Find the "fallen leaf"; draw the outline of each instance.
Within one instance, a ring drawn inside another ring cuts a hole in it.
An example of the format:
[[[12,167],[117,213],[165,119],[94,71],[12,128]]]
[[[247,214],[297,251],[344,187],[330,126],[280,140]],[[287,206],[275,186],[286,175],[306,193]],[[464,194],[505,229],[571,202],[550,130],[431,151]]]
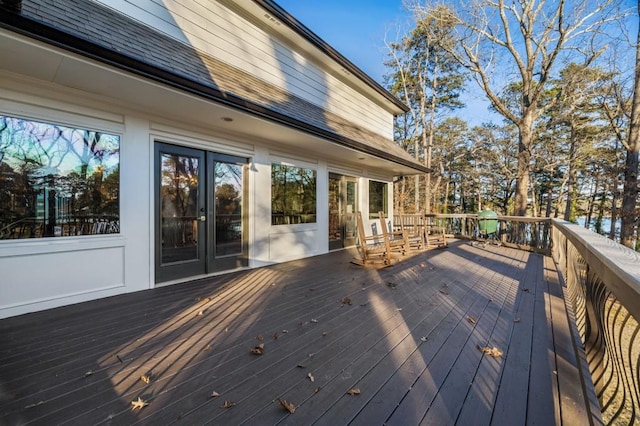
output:
[[[358,388],[352,388],[346,393],[349,395],[360,395],[361,393],[360,389]]]
[[[281,406],[282,407],[290,413],[292,414],[295,412],[296,408],[294,404],[282,399],[279,399],[279,402]]]
[[[323,337],[328,335],[328,331],[327,333],[326,331],[322,333],[322,335]]]
[[[264,337],[262,335],[258,335],[257,337],[256,335],[256,339],[262,342],[264,341]]]
[[[264,353],[264,344],[260,343],[262,344],[257,345],[253,348],[249,352],[255,355],[263,355]]]
[[[444,295],[448,295],[450,293],[446,290],[442,289],[438,291],[440,292],[440,293]]]
[[[208,297],[207,296],[204,300],[205,303],[210,302],[211,299]]]
[[[221,395],[218,392],[214,391],[213,391],[211,395],[212,398],[216,398],[217,397]]]
[[[477,322],[477,318],[474,316],[469,316],[468,318],[467,316],[467,321],[472,324],[476,324]]]
[[[486,346],[480,347],[482,346],[478,345],[479,351],[480,349],[483,353],[495,358],[497,358],[502,357],[503,353],[498,349],[499,348]]]
[[[152,374],[148,373],[144,375],[143,374],[140,378],[142,382],[143,381],[146,384],[150,384],[151,380],[151,375]]]
[[[425,342],[429,339],[426,337],[422,337],[419,339],[423,342]]]
[[[311,358],[317,354],[315,353],[310,353],[309,352],[308,357]]]
[[[313,373],[308,373],[307,376],[311,382],[315,382],[313,381],[315,380],[313,375],[311,374]]]
[[[282,332],[283,334],[287,334],[289,331],[287,329],[283,329]]]
[[[204,349],[206,351],[208,351],[212,349],[212,347],[209,343]]]
[[[344,304],[351,305],[352,303],[351,299],[349,297],[345,297],[342,299],[342,303]]]
[[[200,310],[197,314],[197,316],[202,316],[204,314],[205,310]]]
[[[144,400],[141,399],[141,397],[138,397],[138,399],[134,401],[131,402],[132,408],[132,410],[141,409],[146,406],[150,404]]]
[[[321,388],[319,387],[318,387],[314,389],[314,393],[318,393],[319,392]]]
[[[236,405],[236,403],[230,400],[225,400],[223,404],[219,407],[222,408],[226,408],[224,409],[230,408]]]
[[[93,371],[92,370],[88,370],[90,371],[85,372],[84,377],[88,377],[92,375],[93,375]]]

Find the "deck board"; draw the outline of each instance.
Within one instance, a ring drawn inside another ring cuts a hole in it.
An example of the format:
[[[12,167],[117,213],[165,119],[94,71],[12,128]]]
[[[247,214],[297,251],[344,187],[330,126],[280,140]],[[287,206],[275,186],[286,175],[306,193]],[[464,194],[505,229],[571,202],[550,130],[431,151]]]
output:
[[[362,268],[349,263],[355,252],[348,250],[282,264],[0,320],[0,424],[243,424],[476,424],[575,423],[589,419],[585,398],[575,388],[580,380],[580,351],[576,351],[558,277],[552,261],[537,254],[496,246],[481,247],[458,241],[446,249],[421,252],[382,270]],[[496,359],[481,352],[478,347],[495,346],[504,353]],[[296,412],[290,415],[278,404],[280,398],[296,404]],[[131,401],[141,397],[150,405],[132,412]],[[250,354],[250,348],[262,343],[266,351],[260,356]],[[151,372],[151,382],[145,384],[140,377]],[[236,403],[232,408],[220,408],[226,400]],[[360,388],[360,395],[347,395],[351,388]]]

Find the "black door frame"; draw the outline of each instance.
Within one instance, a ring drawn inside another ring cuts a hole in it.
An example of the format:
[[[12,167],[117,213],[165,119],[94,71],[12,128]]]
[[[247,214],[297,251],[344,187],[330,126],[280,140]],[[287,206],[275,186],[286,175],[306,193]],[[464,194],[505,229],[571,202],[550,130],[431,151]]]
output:
[[[329,172],[329,180],[334,179],[339,180],[338,201],[339,204],[338,209],[339,216],[340,240],[329,240],[329,250],[334,250],[354,245],[356,244],[355,238],[347,238],[347,223],[346,216],[349,214],[346,209],[347,203],[347,185],[350,182],[355,184],[355,201],[354,210],[357,210],[358,198],[357,200],[358,183],[357,178],[332,172]],[[356,211],[349,213],[352,214],[355,222]],[[329,215],[331,210],[329,207]],[[332,201],[329,198],[329,203]]]
[[[229,155],[157,141],[154,146],[154,199],[155,275],[155,282],[159,283],[216,272],[235,269],[248,266],[248,162],[248,158]],[[160,158],[163,153],[198,157],[199,161],[198,172],[198,260],[162,264],[161,206],[160,187],[161,172],[160,167]],[[241,218],[242,246],[241,253],[227,256],[216,256],[215,249],[216,234],[215,207],[215,162],[231,163],[242,166],[242,213]]]

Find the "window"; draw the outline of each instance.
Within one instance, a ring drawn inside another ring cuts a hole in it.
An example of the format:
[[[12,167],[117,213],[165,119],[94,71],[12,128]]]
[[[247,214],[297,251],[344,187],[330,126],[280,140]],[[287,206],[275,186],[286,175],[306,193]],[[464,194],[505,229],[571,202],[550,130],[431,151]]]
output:
[[[15,239],[119,233],[119,136],[88,130],[74,128],[0,115],[0,239]]]
[[[375,181],[369,181],[369,218],[372,219],[378,218],[378,212],[383,211],[387,217],[388,215],[388,206],[387,201],[388,197],[387,195],[388,187],[387,183]]]
[[[272,177],[271,181],[272,199],[272,225],[294,224],[305,223],[316,223],[316,171],[314,170],[279,164],[272,164]]]

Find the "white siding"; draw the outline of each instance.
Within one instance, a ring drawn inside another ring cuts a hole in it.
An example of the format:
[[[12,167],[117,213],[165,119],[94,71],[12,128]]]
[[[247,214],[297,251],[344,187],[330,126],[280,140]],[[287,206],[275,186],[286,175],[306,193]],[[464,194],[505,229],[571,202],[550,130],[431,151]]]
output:
[[[392,135],[393,115],[339,78],[320,67],[319,62],[308,59],[309,55],[285,43],[265,30],[265,24],[259,26],[216,1],[194,0],[139,0],[134,3],[126,0],[95,0],[138,20],[178,40],[249,73],[369,130],[388,138]],[[266,18],[260,16],[256,18],[268,22]]]

